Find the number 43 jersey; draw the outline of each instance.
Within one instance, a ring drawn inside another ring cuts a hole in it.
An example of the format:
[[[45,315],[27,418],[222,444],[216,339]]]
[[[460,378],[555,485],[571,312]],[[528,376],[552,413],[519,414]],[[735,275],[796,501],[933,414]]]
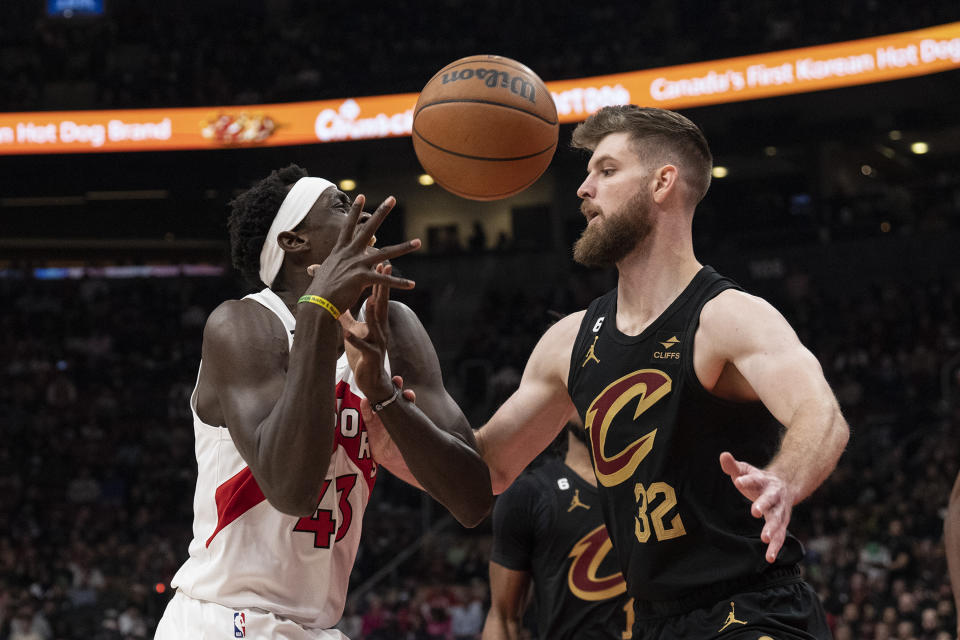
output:
[[[195,400],[191,396],[198,474],[194,505],[193,538],[189,546],[189,557],[174,577],[171,585],[195,599],[213,602],[230,608],[263,610],[310,628],[331,628],[341,619],[350,574],[358,548],[364,511],[374,484],[377,466],[372,458],[360,409],[361,392],[355,388],[345,354],[337,361],[337,418],[334,450],[315,514],[308,517],[289,516],[269,505],[250,470],[238,452],[227,428],[207,425],[196,415]],[[295,319],[275,293],[267,289],[246,297],[266,306],[282,320],[291,345]]]
[[[764,520],[751,517],[749,501],[741,495],[719,465],[720,452],[729,451],[738,459],[762,467],[774,456],[783,428],[761,403],[732,403],[712,395],[700,385],[693,368],[694,337],[703,305],[721,292],[737,285],[705,266],[660,316],[638,336],[623,335],[616,327],[617,289],[593,301],[585,314],[573,350],[568,379],[569,391],[586,428],[607,526],[630,595],[643,602],[694,598],[699,587],[748,579],[770,568],[765,559],[766,545],[759,539]],[[789,534],[775,564],[791,566],[803,557],[801,544]]]

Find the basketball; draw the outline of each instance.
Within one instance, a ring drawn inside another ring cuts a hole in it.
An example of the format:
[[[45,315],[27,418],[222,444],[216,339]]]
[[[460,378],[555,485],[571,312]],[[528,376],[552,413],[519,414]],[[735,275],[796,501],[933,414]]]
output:
[[[454,61],[435,74],[424,86],[414,110],[412,137],[415,152],[422,167],[444,189],[464,198],[483,201],[502,199],[521,192],[538,180],[551,162],[558,142],[559,124],[553,98],[541,79],[529,67],[509,58],[492,55],[474,55]]]

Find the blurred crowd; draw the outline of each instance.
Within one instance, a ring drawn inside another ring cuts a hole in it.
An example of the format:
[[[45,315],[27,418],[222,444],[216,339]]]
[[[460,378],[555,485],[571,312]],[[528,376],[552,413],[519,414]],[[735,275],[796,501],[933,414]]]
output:
[[[225,277],[152,279],[38,281],[26,277],[0,279],[0,301],[8,312],[0,316],[0,493],[0,640],[123,639],[149,637],[169,595],[169,580],[184,558],[190,535],[195,468],[192,428],[186,402],[196,375],[202,327],[208,312],[222,299],[241,294],[236,281]],[[806,576],[821,595],[838,639],[946,640],[956,628],[942,545],[942,513],[960,462],[960,376],[960,277],[946,273],[928,280],[884,278],[849,291],[804,274],[744,285],[770,298],[795,326],[803,341],[818,355],[852,426],[852,440],[836,472],[819,491],[797,508],[791,527],[807,547]],[[365,517],[363,541],[351,582],[351,602],[340,626],[354,639],[477,638],[486,609],[489,525],[468,532],[451,523],[438,506],[384,472]],[[611,284],[609,273],[579,272],[557,276],[539,294],[499,287],[484,294],[481,310],[463,329],[463,348],[443,363],[452,390],[476,424],[512,389],[533,343],[556,316],[582,306]],[[523,321],[506,309],[524,309]],[[470,260],[465,256],[436,260]]]
[[[186,401],[199,357],[200,332],[214,296],[223,294],[223,283],[201,278],[174,282],[157,280],[0,281],[0,290],[6,310],[2,317],[2,350],[0,482],[0,637],[15,639],[146,637],[168,596],[167,583],[182,560],[190,533],[195,469],[192,426]]]
[[[707,11],[700,2],[655,0],[650,2],[556,3],[547,8],[538,2],[486,2],[481,10],[467,0],[429,0],[412,10],[384,5],[374,10],[343,0],[316,3],[305,0],[213,0],[208,2],[127,0],[106,3],[104,16],[46,17],[46,1],[5,3],[0,28],[0,111],[251,104],[418,91],[433,73],[458,57],[483,53],[505,55],[522,61],[548,80],[589,76],[832,42],[926,27],[960,19],[960,7],[951,2],[910,4],[888,0],[856,0],[828,6],[799,0],[754,2],[747,6],[733,0],[714,2]]]

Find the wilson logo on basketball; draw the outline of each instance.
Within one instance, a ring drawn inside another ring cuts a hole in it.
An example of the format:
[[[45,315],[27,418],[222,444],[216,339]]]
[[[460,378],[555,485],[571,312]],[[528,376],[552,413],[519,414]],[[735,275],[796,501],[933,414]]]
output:
[[[604,576],[598,576],[598,569],[612,548],[611,542],[605,525],[600,525],[582,538],[574,545],[568,557],[573,558],[568,574],[568,585],[574,596],[587,601],[597,601],[611,598],[626,592],[626,584],[620,572]]]
[[[536,93],[535,86],[523,77],[504,71],[479,67],[451,71],[443,74],[441,83],[446,84],[476,78],[484,81],[487,87],[494,88],[498,86],[507,89],[534,104],[536,103]]]

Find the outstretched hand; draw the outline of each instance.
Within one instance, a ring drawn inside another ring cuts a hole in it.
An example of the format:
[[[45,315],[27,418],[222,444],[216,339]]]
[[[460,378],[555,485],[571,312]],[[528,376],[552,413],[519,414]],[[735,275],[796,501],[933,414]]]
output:
[[[343,330],[346,355],[358,386],[365,395],[377,402],[388,398],[394,393],[394,387],[384,366],[389,330],[388,314],[389,306],[389,287],[384,283],[374,285],[370,296],[366,302],[364,322],[356,320],[348,309],[338,318]],[[374,268],[377,274],[390,277],[392,272],[392,266],[388,264],[379,264]]]
[[[781,477],[770,471],[758,468],[746,462],[736,460],[730,452],[722,452],[719,459],[722,470],[729,476],[740,493],[752,502],[751,513],[755,518],[764,518],[765,523],[761,533],[761,540],[768,545],[765,558],[769,564],[774,562],[784,542],[791,515],[794,498],[793,492]]]
[[[391,275],[374,267],[383,262],[416,250],[421,246],[420,239],[415,239],[380,249],[371,249],[370,245],[378,228],[397,202],[392,196],[387,198],[366,221],[361,223],[361,215],[365,200],[364,195],[358,195],[355,199],[330,254],[322,263],[308,266],[307,272],[314,279],[304,293],[324,297],[341,311],[352,307],[365,289],[373,285],[406,289],[411,289],[416,285],[413,281]]]

